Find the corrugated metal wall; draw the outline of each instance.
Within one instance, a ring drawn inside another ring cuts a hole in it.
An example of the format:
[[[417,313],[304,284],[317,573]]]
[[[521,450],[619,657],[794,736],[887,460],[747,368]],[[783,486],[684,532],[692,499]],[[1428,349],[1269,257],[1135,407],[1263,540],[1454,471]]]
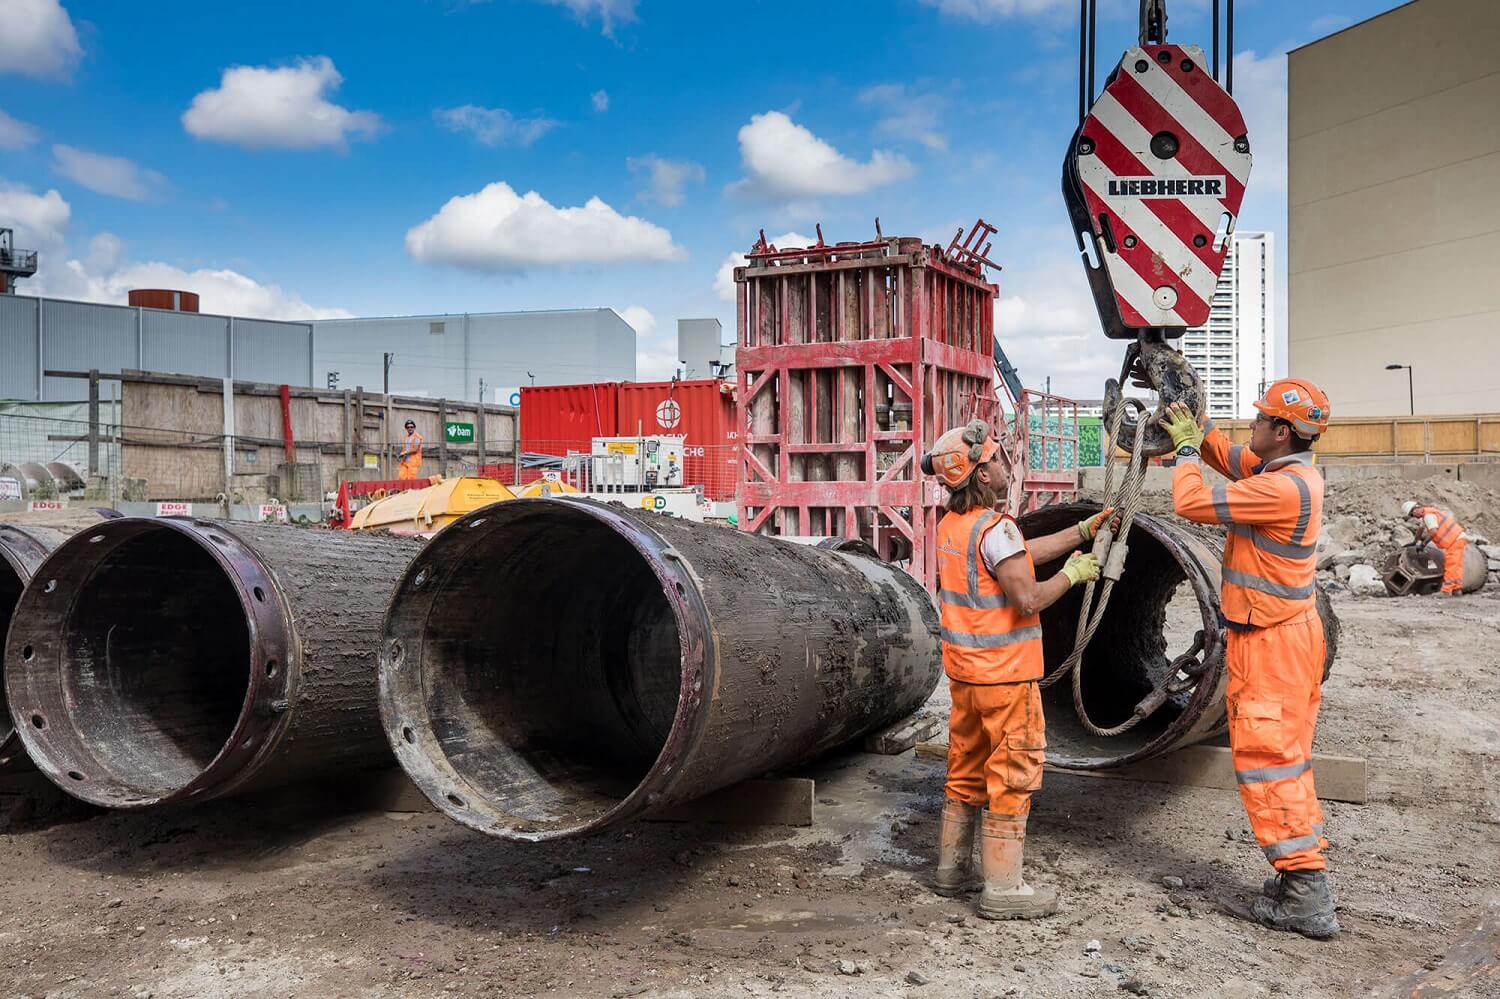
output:
[[[38,370],[36,322],[38,304],[36,299],[5,294],[0,294],[0,399],[34,400],[37,396],[37,374]]]
[[[42,343],[41,367],[52,370],[98,371],[111,374],[127,368],[220,378],[225,377],[312,387],[312,326],[308,323],[247,319],[22,296],[0,295],[0,398],[28,401],[71,401],[86,398],[87,385],[79,379],[45,378],[39,397],[37,343]],[[234,344],[231,352],[231,323]]]

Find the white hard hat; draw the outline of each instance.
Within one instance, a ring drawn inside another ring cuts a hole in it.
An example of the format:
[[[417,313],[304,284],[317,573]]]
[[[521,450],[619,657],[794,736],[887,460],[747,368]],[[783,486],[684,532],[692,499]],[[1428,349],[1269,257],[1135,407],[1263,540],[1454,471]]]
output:
[[[1403,516],[1411,516],[1418,504],[1414,501],[1408,500],[1402,504],[1401,512]]]

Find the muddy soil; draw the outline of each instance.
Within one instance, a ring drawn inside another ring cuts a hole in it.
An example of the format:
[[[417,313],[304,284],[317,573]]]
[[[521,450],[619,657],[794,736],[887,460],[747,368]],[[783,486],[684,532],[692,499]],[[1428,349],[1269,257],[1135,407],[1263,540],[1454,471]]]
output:
[[[1220,893],[1254,888],[1267,871],[1233,792],[1050,774],[1034,805],[1029,877],[1062,893],[1064,913],[1030,925],[978,921],[965,901],[940,899],[923,888],[935,837],[943,764],[920,756],[842,755],[808,771],[819,779],[816,825],[806,829],[642,822],[587,840],[535,846],[512,845],[469,831],[434,813],[352,812],[320,792],[288,793],[164,812],[92,814],[42,797],[31,814],[11,795],[10,831],[0,835],[0,995],[57,996],[822,996],[1352,996],[1410,994],[1416,983],[1453,974],[1443,955],[1476,950],[1470,934],[1497,895],[1500,835],[1500,593],[1457,600],[1337,597],[1345,629],[1341,658],[1326,688],[1318,751],[1369,758],[1371,802],[1326,805],[1344,936],[1326,944],[1266,931],[1220,914]],[[1444,994],[1483,995],[1467,985]]]

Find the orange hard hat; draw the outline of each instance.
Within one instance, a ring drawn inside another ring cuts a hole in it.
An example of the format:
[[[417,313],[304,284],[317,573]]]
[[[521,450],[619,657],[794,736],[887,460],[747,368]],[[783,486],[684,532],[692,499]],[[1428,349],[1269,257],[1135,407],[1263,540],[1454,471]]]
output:
[[[1305,439],[1314,440],[1327,430],[1331,409],[1328,397],[1320,388],[1310,381],[1299,378],[1283,378],[1271,383],[1264,398],[1254,403],[1255,408],[1268,416],[1286,421],[1297,435]]]
[[[989,461],[1000,447],[999,442],[992,436],[989,425],[979,420],[974,420],[962,427],[950,429],[941,435],[920,462],[923,473],[939,477],[948,488],[955,490],[962,488],[976,467]]]

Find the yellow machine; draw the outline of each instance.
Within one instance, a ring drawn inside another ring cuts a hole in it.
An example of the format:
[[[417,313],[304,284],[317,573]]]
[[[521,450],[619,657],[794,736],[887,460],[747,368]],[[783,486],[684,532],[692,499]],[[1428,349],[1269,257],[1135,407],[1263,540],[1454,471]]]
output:
[[[439,481],[428,487],[397,492],[369,504],[354,513],[349,528],[354,531],[380,529],[407,535],[432,535],[465,514],[495,502],[515,498],[516,494],[493,478],[462,477]]]
[[[541,479],[525,485],[515,492],[515,497],[544,497],[579,493],[578,489],[567,483],[556,479]]]

